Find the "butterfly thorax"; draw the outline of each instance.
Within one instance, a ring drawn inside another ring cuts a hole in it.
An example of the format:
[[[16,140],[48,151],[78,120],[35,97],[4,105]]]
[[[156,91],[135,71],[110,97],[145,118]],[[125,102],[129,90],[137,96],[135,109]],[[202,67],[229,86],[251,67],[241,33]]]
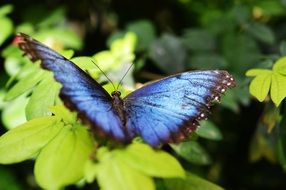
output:
[[[124,127],[126,123],[126,114],[124,110],[124,104],[122,98],[119,96],[121,96],[121,92],[119,91],[113,91],[111,94],[112,98],[112,102],[113,108],[117,113],[123,124]]]

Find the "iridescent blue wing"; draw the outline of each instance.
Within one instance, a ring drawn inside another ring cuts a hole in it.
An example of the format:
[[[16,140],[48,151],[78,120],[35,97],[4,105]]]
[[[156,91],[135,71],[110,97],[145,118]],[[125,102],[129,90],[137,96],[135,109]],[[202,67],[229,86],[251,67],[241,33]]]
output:
[[[18,34],[15,39],[16,42],[19,46],[32,61],[41,60],[41,66],[45,69],[52,71],[56,80],[62,84],[62,87],[60,91],[60,96],[66,106],[72,110],[76,110],[78,112],[79,116],[84,123],[91,125],[94,130],[103,134],[106,134],[120,141],[126,141],[126,134],[124,130],[122,122],[112,107],[112,98],[96,81],[76,65],[59,54],[41,43],[24,34]]]
[[[150,84],[135,91],[124,98],[125,108],[127,116],[127,126],[130,133],[134,133],[140,135],[145,142],[155,147],[162,143],[175,142],[179,142],[186,138],[189,134],[197,128],[199,120],[206,118],[209,108],[214,100],[219,100],[222,93],[226,91],[229,87],[233,87],[235,84],[233,77],[225,71],[218,71],[207,71],[189,72],[183,73],[166,78]]]

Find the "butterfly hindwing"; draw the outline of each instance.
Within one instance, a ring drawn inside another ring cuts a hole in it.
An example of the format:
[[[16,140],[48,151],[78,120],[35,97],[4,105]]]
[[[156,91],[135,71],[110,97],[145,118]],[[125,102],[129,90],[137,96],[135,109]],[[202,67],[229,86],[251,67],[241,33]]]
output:
[[[101,133],[106,134],[120,141],[126,141],[126,135],[123,129],[121,120],[112,108],[111,96],[91,77],[72,62],[68,60],[53,50],[39,42],[24,34],[18,34],[16,37],[16,41],[19,46],[32,61],[41,60],[41,66],[46,69],[52,71],[56,80],[62,84],[60,95],[61,98],[67,107],[78,112],[80,118],[86,123],[92,126],[92,128]]]
[[[170,142],[178,142],[187,137],[189,133],[196,129],[199,120],[206,118],[208,110],[213,100],[219,100],[220,95],[228,88],[234,86],[234,79],[225,71],[199,71],[197,72],[187,72],[172,76],[147,85],[135,91],[124,98],[127,117],[127,122],[128,129],[142,137],[144,141],[153,146],[157,146],[160,144]]]

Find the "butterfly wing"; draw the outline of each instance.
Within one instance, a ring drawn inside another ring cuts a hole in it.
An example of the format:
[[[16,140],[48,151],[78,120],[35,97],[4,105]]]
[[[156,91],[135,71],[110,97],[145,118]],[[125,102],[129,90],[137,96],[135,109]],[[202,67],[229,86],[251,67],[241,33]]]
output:
[[[60,96],[65,105],[72,110],[76,110],[79,114],[79,116],[84,123],[91,125],[93,129],[103,134],[106,134],[120,141],[126,141],[126,135],[120,119],[112,107],[112,98],[96,81],[72,62],[68,60],[53,50],[39,42],[24,34],[18,34],[15,39],[16,42],[19,46],[32,61],[41,60],[41,66],[45,69],[52,71],[56,80],[62,84],[62,87],[60,91]]]
[[[139,134],[145,142],[155,147],[163,143],[174,142],[178,142],[186,138],[189,134],[197,128],[199,120],[206,118],[209,108],[214,100],[219,100],[222,93],[226,91],[229,87],[233,87],[235,84],[233,77],[225,71],[200,71],[196,72],[189,72],[183,73],[166,78],[150,84],[135,91],[124,98],[125,109],[127,116],[127,126],[131,133]]]

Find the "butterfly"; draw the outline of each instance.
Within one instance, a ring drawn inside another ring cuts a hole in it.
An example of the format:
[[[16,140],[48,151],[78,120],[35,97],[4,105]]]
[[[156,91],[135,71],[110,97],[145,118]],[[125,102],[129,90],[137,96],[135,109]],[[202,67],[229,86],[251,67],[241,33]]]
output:
[[[120,142],[129,142],[138,135],[146,142],[155,148],[164,143],[177,143],[186,139],[199,125],[199,121],[207,118],[210,107],[215,101],[219,101],[220,97],[227,89],[235,86],[235,80],[227,71],[221,70],[213,70],[186,72],[170,76],[154,82],[150,83],[122,98],[120,91],[116,90],[110,94],[97,82],[89,75],[75,64],[40,42],[25,34],[20,33],[15,36],[15,42],[30,60],[34,62],[40,59],[41,63],[41,67],[53,72],[55,80],[62,84],[59,96],[67,108],[78,113],[78,116],[82,122],[88,125],[97,133],[102,134]]]

